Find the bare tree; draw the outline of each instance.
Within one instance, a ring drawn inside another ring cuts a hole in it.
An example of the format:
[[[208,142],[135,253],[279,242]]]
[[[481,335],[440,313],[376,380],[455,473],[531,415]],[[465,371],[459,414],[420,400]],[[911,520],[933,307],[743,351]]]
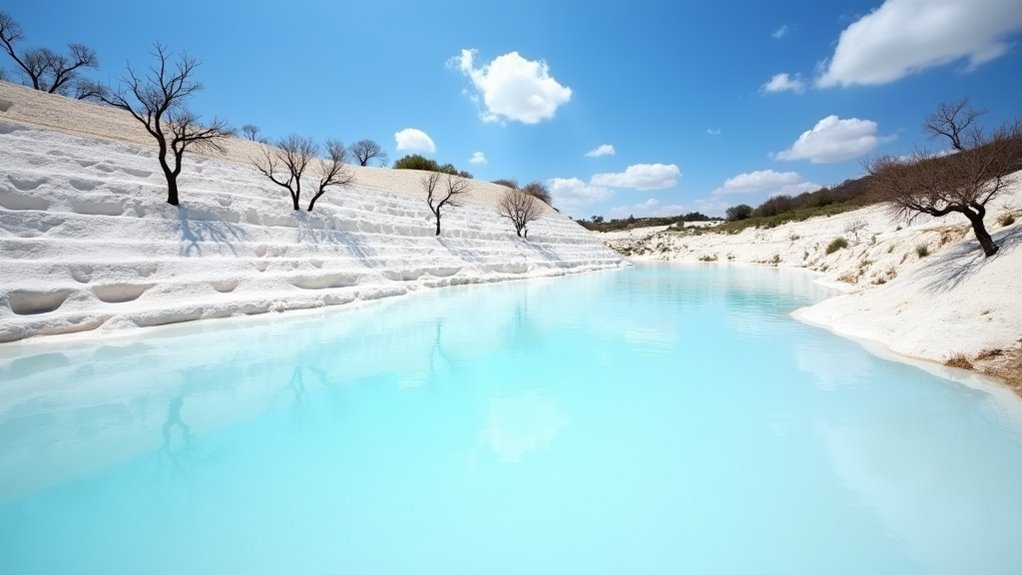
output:
[[[534,181],[521,188],[522,191],[535,197],[547,204],[552,206],[552,197],[547,187],[539,181]]]
[[[524,229],[527,239],[527,224],[538,219],[541,212],[541,208],[535,196],[516,189],[505,191],[498,201],[497,209],[499,215],[511,221],[519,238],[521,237]]]
[[[248,140],[257,141],[260,128],[253,124],[244,124],[241,129],[244,135]]]
[[[144,77],[138,76],[129,64],[127,77],[121,80],[125,86],[111,95],[104,95],[99,98],[107,104],[126,110],[145,127],[147,131],[158,142],[158,159],[168,184],[168,204],[179,205],[177,178],[181,171],[183,154],[190,148],[223,150],[218,143],[219,139],[234,133],[225,121],[216,118],[209,124],[200,123],[197,116],[186,109],[185,100],[203,87],[191,79],[199,62],[182,54],[175,65],[171,66],[169,61],[171,54],[161,44],[156,44],[154,54],[158,62],[149,68],[149,73]],[[168,159],[168,154],[172,156],[172,163]]]
[[[923,129],[930,139],[941,138],[947,138],[950,142],[953,149],[957,151],[964,151],[968,142],[963,145],[963,139],[973,142],[981,135],[976,124],[976,119],[987,112],[983,110],[975,110],[968,105],[968,97],[954,102],[945,102],[940,104],[937,111],[925,120]]]
[[[354,172],[346,166],[347,152],[342,142],[335,140],[327,140],[327,158],[322,162],[320,176],[316,192],[308,206],[308,211],[312,212],[316,201],[324,194],[329,186],[349,187],[354,182]]]
[[[919,150],[907,159],[885,156],[869,161],[866,165],[871,187],[880,198],[889,202],[898,213],[911,219],[921,214],[939,217],[955,212],[961,213],[970,221],[975,235],[987,258],[999,250],[985,227],[986,204],[1005,190],[1007,183],[1006,176],[1022,167],[1022,122],[1018,121],[1001,127],[988,137],[973,123],[979,114],[965,106],[956,104],[942,105],[937,115],[930,117],[924,125],[925,132],[950,139],[952,146],[962,151],[941,157]],[[944,117],[944,122],[933,122],[937,116]]]
[[[436,224],[435,235],[439,236],[441,232],[441,223],[442,209],[446,206],[455,207],[459,206],[459,197],[468,191],[469,181],[463,178],[446,173],[446,178],[443,186],[439,186],[443,175],[438,172],[432,172],[421,177],[420,182],[427,194],[427,203],[435,218]]]
[[[274,183],[288,190],[291,198],[294,211],[300,210],[301,180],[304,173],[317,154],[318,147],[312,139],[294,135],[290,135],[278,141],[274,147],[264,147],[262,158],[253,159],[253,163],[257,170],[266,176]]]
[[[388,154],[375,141],[368,139],[363,139],[351,145],[350,150],[353,157],[358,161],[360,166],[367,166],[369,161],[376,158],[382,165],[386,165],[388,158]]]
[[[102,101],[103,97],[108,96],[109,92],[106,86],[98,82],[84,78],[79,78],[72,84],[72,94],[75,99],[82,100],[98,100]]]
[[[73,83],[78,77],[79,71],[83,68],[98,68],[99,62],[98,57],[93,49],[79,43],[68,43],[69,55],[59,54],[47,48],[32,48],[19,53],[14,44],[25,39],[20,25],[11,16],[4,12],[0,12],[0,44],[26,76],[30,84],[34,89],[51,93],[68,94]]]

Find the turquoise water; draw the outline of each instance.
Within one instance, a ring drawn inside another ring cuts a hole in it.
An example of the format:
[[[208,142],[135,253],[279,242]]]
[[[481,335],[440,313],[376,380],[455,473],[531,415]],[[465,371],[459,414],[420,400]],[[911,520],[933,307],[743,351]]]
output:
[[[1022,568],[1022,434],[1019,401],[872,356],[857,344],[791,320],[788,312],[827,296],[805,274],[769,269],[652,266],[558,279],[448,289],[321,314],[226,321],[148,332],[144,338],[0,349],[0,452],[0,574],[398,573],[723,573],[1018,574]]]

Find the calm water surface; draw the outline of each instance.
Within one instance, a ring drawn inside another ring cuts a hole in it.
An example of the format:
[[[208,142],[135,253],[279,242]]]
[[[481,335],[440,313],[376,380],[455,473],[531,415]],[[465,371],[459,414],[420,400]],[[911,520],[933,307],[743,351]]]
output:
[[[648,266],[553,280],[449,289],[312,316],[223,321],[147,333],[145,338],[0,348],[0,574],[399,573],[487,574],[698,573],[1018,574],[1022,571],[1022,410],[1010,396],[938,378],[912,366],[876,358],[857,344],[791,320],[789,312],[827,296],[806,274],[768,269]]]

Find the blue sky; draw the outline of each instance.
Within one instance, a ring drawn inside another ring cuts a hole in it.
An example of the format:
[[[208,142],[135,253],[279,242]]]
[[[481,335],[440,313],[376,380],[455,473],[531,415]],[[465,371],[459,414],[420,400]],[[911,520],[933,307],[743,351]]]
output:
[[[254,122],[270,140],[290,133],[351,142],[365,137],[378,141],[393,159],[414,151],[468,170],[481,179],[542,180],[552,188],[555,205],[574,217],[665,215],[698,210],[715,216],[736,203],[757,204],[772,194],[804,191],[861,175],[863,159],[880,154],[906,154],[919,145],[942,146],[924,139],[919,124],[940,102],[965,97],[986,110],[989,126],[1022,116],[1022,4],[1017,0],[902,0],[674,2],[517,1],[512,3],[395,1],[333,2],[228,2],[181,0],[173,3],[6,0],[1,7],[23,26],[27,46],[59,47],[74,40],[96,48],[103,66],[90,76],[116,84],[129,60],[137,69],[149,64],[153,41],[201,60],[197,75],[207,88],[190,105],[202,117],[220,115],[236,126]],[[11,61],[3,54],[2,65],[13,72]],[[601,148],[614,153],[585,156]]]

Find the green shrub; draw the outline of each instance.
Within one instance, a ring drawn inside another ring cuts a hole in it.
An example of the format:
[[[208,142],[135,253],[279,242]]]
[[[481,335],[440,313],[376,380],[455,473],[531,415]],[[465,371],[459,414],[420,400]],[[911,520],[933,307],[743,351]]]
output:
[[[442,165],[438,164],[435,160],[430,159],[418,154],[411,154],[403,157],[394,162],[393,169],[408,169],[430,171],[455,175],[471,179],[472,175],[466,171],[459,171],[453,165],[449,163]]]
[[[842,237],[838,237],[829,243],[825,251],[827,255],[831,254],[837,251],[848,247],[848,243],[846,239]]]
[[[726,220],[730,222],[733,221],[738,221],[747,219],[751,217],[754,211],[752,207],[746,204],[738,204],[740,205],[729,207],[726,211]]]

